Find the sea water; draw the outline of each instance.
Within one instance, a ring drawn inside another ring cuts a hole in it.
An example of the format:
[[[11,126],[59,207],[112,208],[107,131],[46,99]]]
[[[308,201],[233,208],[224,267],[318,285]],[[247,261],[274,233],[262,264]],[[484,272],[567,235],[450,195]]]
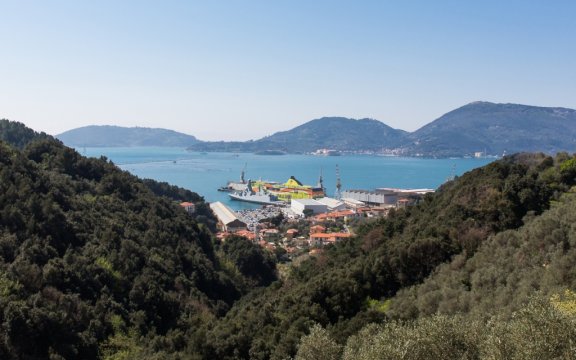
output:
[[[329,196],[335,195],[338,166],[342,190],[362,189],[371,190],[381,187],[408,188],[428,188],[435,189],[453,175],[460,175],[472,169],[485,165],[494,160],[481,158],[434,159],[378,156],[370,155],[315,156],[311,155],[259,155],[244,153],[211,153],[189,152],[181,148],[153,147],[105,148],[77,148],[84,155],[94,157],[105,156],[121,168],[139,177],[163,181],[194,191],[204,197],[207,202],[222,201],[234,209],[254,208],[260,206],[231,200],[226,192],[218,192],[218,188],[226,185],[228,181],[239,181],[241,172],[245,168],[245,179],[262,180],[282,182],[293,176],[304,184],[316,186],[321,173],[324,181],[324,185]]]

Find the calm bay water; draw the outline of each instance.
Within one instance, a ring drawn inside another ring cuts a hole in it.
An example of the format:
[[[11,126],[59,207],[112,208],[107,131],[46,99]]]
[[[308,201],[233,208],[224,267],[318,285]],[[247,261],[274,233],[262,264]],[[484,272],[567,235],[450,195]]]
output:
[[[419,188],[438,188],[453,172],[458,175],[491,162],[494,159],[430,159],[353,155],[328,157],[305,155],[292,155],[270,156],[247,154],[189,152],[181,148],[147,147],[135,148],[89,148],[77,150],[85,155],[95,157],[105,156],[121,168],[143,178],[149,178],[170,183],[196,192],[204,197],[208,202],[222,201],[235,209],[258,207],[253,205],[229,200],[227,193],[216,191],[219,187],[224,185],[230,180],[239,181],[241,170],[246,166],[246,179],[259,179],[284,182],[292,175],[305,184],[315,185],[322,170],[325,186],[329,195],[333,196],[336,184],[336,165],[338,165],[343,189],[363,189],[370,190],[380,187]]]

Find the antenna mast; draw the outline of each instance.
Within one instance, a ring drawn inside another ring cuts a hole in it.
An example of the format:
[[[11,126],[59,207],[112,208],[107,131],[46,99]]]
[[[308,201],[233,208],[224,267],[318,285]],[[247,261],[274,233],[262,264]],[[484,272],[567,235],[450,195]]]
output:
[[[451,168],[450,176],[447,179],[447,181],[451,181],[455,180],[456,176],[456,164],[453,164]]]

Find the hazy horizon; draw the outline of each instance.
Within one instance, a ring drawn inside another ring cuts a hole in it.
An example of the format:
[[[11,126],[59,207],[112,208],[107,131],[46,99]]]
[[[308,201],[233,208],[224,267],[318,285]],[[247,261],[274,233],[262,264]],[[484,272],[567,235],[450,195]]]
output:
[[[146,1],[56,2],[0,2],[0,11],[4,16],[0,28],[2,56],[0,60],[0,117],[22,122],[33,129],[55,135],[71,129],[89,125],[109,125],[165,128],[192,135],[202,140],[245,140],[256,139],[295,127],[313,119],[330,116],[376,119],[394,128],[413,131],[448,112],[473,101],[576,108],[575,34],[576,24],[572,18],[576,4],[570,1],[520,1],[468,3],[448,0],[441,3],[420,1],[406,2],[367,1],[359,3],[332,1],[273,3],[263,1],[214,3],[176,2],[158,4]]]

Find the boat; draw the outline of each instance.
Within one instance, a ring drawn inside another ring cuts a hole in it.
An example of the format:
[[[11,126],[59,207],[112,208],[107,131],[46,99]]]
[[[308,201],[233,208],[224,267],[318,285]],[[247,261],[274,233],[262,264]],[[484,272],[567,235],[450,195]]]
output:
[[[242,190],[233,191],[229,191],[231,184],[229,183],[225,190],[220,190],[232,192],[229,196],[235,200],[265,204],[277,204],[288,203],[293,199],[311,199],[325,197],[325,190],[324,190],[321,176],[320,175],[319,185],[315,187],[309,185],[305,185],[292,176],[284,183],[280,183],[260,180],[254,181],[249,180],[247,184],[240,185],[236,183],[237,186],[242,186]]]
[[[254,191],[252,181],[248,180],[247,184],[245,184],[245,190],[228,194],[231,199],[234,200],[266,205],[284,205],[286,202],[281,201],[274,195],[270,193],[264,188],[260,186],[258,187],[258,191]]]
[[[259,150],[261,151],[257,151],[253,154],[258,155],[286,155],[286,152],[285,152],[281,150]]]
[[[337,150],[329,149],[317,149],[316,151],[312,153],[312,155],[323,156],[341,156],[341,152]]]
[[[247,166],[247,162],[241,172],[240,178],[240,182],[234,181],[228,181],[226,185],[219,188],[216,190],[223,192],[241,192],[245,190],[247,185],[247,183],[245,180],[245,171]]]

